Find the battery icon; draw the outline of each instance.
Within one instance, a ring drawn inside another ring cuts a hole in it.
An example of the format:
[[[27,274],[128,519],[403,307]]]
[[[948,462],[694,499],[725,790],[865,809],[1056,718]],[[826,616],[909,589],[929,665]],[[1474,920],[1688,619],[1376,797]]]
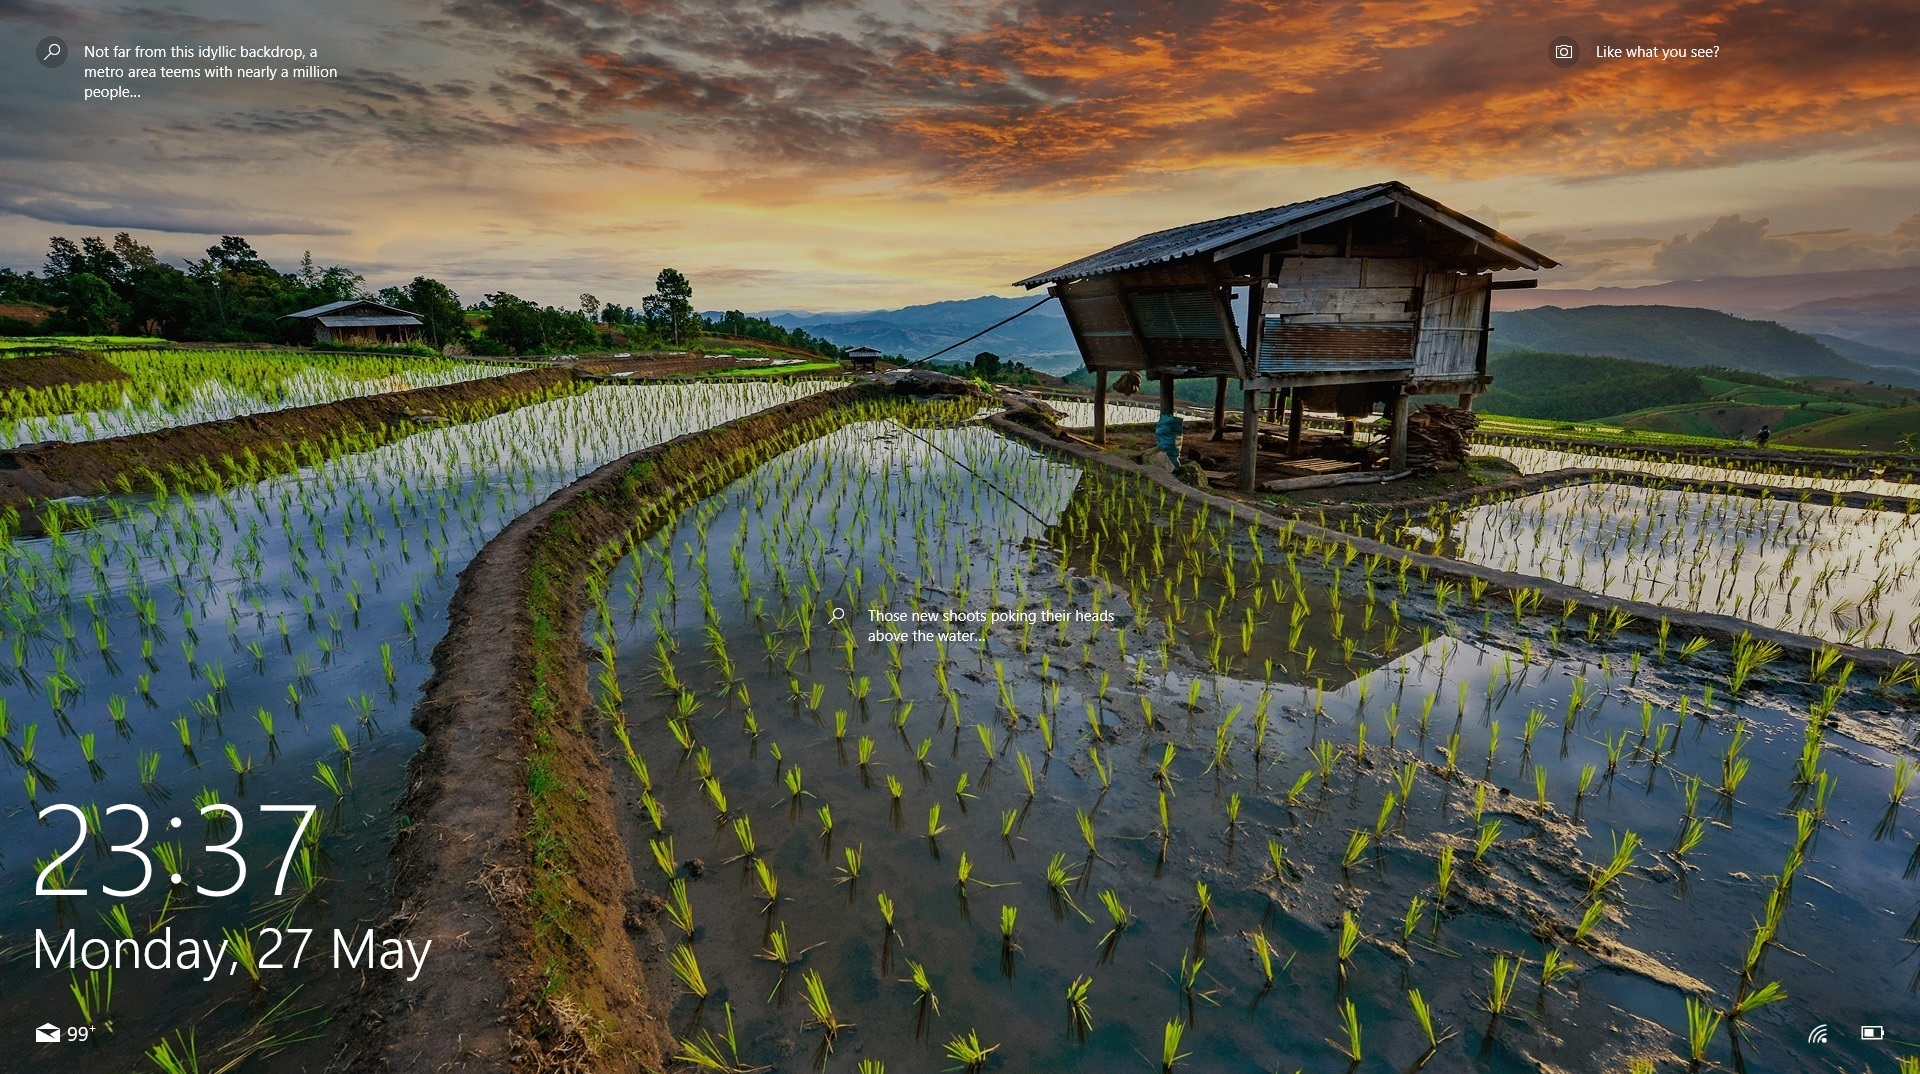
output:
[[[1864,1041],[1880,1041],[1885,1039],[1885,1031],[1884,1026],[1876,1025],[1862,1025],[1860,1029],[1860,1039]]]

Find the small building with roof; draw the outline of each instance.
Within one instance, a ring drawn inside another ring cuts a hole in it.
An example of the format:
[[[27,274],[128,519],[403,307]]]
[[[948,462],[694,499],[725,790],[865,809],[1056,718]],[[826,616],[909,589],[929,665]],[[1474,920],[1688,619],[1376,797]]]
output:
[[[1398,182],[1385,182],[1328,196],[1154,232],[1017,282],[1028,289],[1045,286],[1058,298],[1086,366],[1096,374],[1096,439],[1103,439],[1107,374],[1130,371],[1160,382],[1162,414],[1173,414],[1177,378],[1214,378],[1216,438],[1224,424],[1229,379],[1240,384],[1243,430],[1256,429],[1263,408],[1278,416],[1283,396],[1290,411],[1289,450],[1297,454],[1304,406],[1327,407],[1353,419],[1382,409],[1391,419],[1389,465],[1395,471],[1406,469],[1408,416],[1415,394],[1456,394],[1464,408],[1487,387],[1487,339],[1492,290],[1535,286],[1533,278],[1495,280],[1491,273],[1541,270],[1558,262]],[[1258,459],[1258,435],[1242,435],[1242,488],[1252,491]]]
[[[314,342],[324,342],[369,345],[389,345],[413,342],[421,335],[422,323],[418,316],[406,310],[370,300],[348,300],[330,303],[290,314],[283,318],[303,321],[310,325]]]
[[[884,357],[883,351],[864,345],[846,349],[843,353],[846,359],[855,370],[871,372],[875,369],[876,363]]]

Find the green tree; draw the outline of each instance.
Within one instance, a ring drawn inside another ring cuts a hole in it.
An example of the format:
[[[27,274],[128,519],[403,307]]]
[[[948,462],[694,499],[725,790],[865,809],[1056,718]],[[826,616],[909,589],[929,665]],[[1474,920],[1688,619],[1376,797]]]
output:
[[[492,341],[514,353],[528,353],[544,349],[544,327],[539,309],[531,303],[509,293],[501,292],[485,296],[489,314],[486,332]]]
[[[66,277],[65,293],[57,314],[60,325],[70,331],[87,334],[104,334],[112,331],[130,313],[127,304],[119,298],[108,281],[91,273],[79,272]]]
[[[989,351],[977,353],[972,362],[972,366],[975,373],[985,379],[991,380],[1001,372],[1003,361],[999,355]]]
[[[642,305],[644,318],[648,327],[660,336],[678,346],[698,334],[700,323],[692,304],[693,289],[689,280],[675,268],[665,268],[656,277],[655,293],[644,297]]]
[[[450,344],[465,341],[469,335],[463,307],[457,294],[441,282],[422,276],[416,276],[403,292],[405,301],[398,304],[421,317],[426,342],[437,348],[443,348]]]

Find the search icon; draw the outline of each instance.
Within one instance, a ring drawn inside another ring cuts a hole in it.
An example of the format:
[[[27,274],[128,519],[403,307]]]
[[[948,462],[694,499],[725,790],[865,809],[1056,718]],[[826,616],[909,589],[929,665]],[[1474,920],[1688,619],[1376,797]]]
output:
[[[836,623],[841,621],[846,618],[846,612],[844,608],[836,606],[831,609],[829,617],[829,623]]]
[[[40,41],[37,47],[36,55],[41,65],[50,68],[60,67],[67,59],[67,50],[65,42],[57,36],[48,36]]]

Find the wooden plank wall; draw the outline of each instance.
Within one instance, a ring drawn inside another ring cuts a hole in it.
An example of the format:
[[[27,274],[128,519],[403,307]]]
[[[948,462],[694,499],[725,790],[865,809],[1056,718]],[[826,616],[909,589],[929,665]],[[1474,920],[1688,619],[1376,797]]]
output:
[[[1472,378],[1476,376],[1481,338],[1486,331],[1485,312],[1490,277],[1484,274],[1432,273],[1425,277],[1415,356],[1414,374],[1416,379]]]

